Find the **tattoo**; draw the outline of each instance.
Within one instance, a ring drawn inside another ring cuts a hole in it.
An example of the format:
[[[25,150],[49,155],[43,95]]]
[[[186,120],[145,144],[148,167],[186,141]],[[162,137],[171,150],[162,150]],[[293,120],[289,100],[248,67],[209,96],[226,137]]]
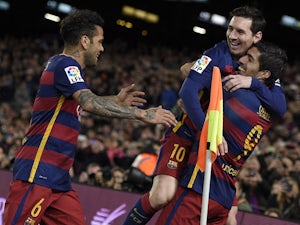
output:
[[[154,116],[157,110],[158,109],[153,109],[151,110],[147,110],[146,113],[145,117],[147,121],[151,121],[154,120],[155,116]]]
[[[79,50],[75,50],[77,51],[72,52],[70,55],[76,58],[80,57],[80,53]]]
[[[115,101],[113,96],[98,96],[94,94],[89,90],[81,90],[79,96],[79,102],[82,108],[87,111],[94,113],[100,116],[112,118],[121,118],[134,119],[138,119],[138,115],[136,115],[135,107],[123,106],[119,104]]]

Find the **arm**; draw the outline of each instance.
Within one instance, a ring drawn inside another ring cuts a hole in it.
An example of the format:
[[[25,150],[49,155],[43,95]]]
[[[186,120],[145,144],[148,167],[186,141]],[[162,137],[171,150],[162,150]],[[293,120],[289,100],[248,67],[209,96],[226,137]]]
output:
[[[150,108],[146,110],[140,109],[136,107],[128,106],[128,104],[134,104],[134,97],[131,92],[126,94],[120,92],[119,95],[113,96],[98,96],[94,94],[91,90],[87,89],[82,89],[77,91],[73,95],[73,97],[82,108],[86,111],[102,116],[112,118],[116,118],[137,119],[146,123],[155,124],[163,124],[167,126],[176,125],[177,122],[174,115],[168,110],[162,109],[161,105],[160,107]],[[120,98],[120,93],[122,94]]]
[[[183,83],[183,84],[179,92],[179,96],[182,100],[186,111],[189,116],[198,129],[201,130],[204,122],[205,120],[205,115],[201,106],[198,94],[202,87],[202,85],[201,85],[190,77],[188,76]]]
[[[285,96],[282,87],[279,85],[278,87],[275,83],[271,88],[268,88],[261,82],[258,79],[254,78],[252,80],[250,89],[254,90],[257,94],[257,97],[262,101],[264,106],[268,109],[275,113],[277,115],[282,118],[284,115],[287,109]]]
[[[189,75],[190,72],[192,67],[195,63],[197,61],[192,61],[194,62],[189,62],[182,65],[180,68],[181,73],[186,76],[186,77],[179,92],[179,97],[181,98],[183,105],[185,108],[185,113],[187,113],[197,128],[201,130],[204,122],[205,120],[205,113],[204,113],[200,103],[199,96],[199,92],[203,87],[201,80],[200,80],[196,78],[201,76],[193,75]]]
[[[286,111],[287,106],[286,105],[286,101],[285,96],[282,89],[280,85],[279,86],[274,84],[271,88],[269,88],[262,83],[261,81],[254,77],[250,77],[239,75],[229,75],[223,78],[223,82],[226,82],[224,86],[224,89],[232,92],[235,91],[240,88],[249,88],[255,92],[257,96],[266,108],[270,110],[276,114],[277,116],[282,117]]]

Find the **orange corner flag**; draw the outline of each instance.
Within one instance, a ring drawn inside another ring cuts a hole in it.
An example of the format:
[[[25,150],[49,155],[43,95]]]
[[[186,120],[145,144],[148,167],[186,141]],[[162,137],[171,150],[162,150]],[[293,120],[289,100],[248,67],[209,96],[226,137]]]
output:
[[[198,155],[197,164],[202,172],[205,171],[206,155],[206,150],[212,151],[211,157],[211,161],[214,162],[217,156],[218,146],[222,143],[223,133],[223,100],[222,83],[220,69],[216,65],[213,69],[212,79],[211,86],[210,101],[205,120],[201,133],[199,146],[198,151]]]

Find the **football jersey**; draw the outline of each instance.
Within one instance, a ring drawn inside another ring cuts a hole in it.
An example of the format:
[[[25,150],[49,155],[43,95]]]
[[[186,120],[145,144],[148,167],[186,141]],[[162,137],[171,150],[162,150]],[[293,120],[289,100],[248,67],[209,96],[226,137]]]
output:
[[[263,100],[257,96],[255,91],[248,89],[240,89],[232,93],[223,90],[223,104],[224,120],[223,135],[227,142],[229,152],[223,156],[218,156],[212,167],[210,190],[210,198],[218,202],[228,209],[231,209],[235,194],[235,182],[237,174],[247,158],[250,156],[261,137],[267,132],[271,125],[271,116],[264,106]],[[180,91],[180,97],[182,97],[184,104],[189,115],[192,120],[201,129],[205,119],[205,110],[199,103],[197,92],[204,90],[210,90],[211,84],[213,67],[218,66],[223,77],[229,74],[235,74],[235,70],[239,67],[237,61],[233,59],[229,51],[226,41],[222,41],[204,53],[200,59],[194,64]],[[196,140],[192,148],[188,162],[179,184],[184,187],[191,188],[200,194],[203,192],[204,173],[202,173],[196,165],[200,132],[197,133]],[[282,107],[277,105],[273,107]]]
[[[75,92],[81,89],[88,89],[87,85],[84,80],[84,76],[80,65],[73,58],[63,55],[57,55],[50,58],[41,76],[39,86],[32,109],[32,118],[30,126],[23,140],[21,147],[17,149],[16,156],[14,163],[13,174],[14,179],[22,180],[37,184],[58,190],[66,191],[71,189],[71,180],[69,171],[73,164],[77,139],[80,127],[80,118],[81,108],[72,97]]]
[[[224,117],[223,135],[228,145],[228,153],[223,156],[218,156],[212,165],[211,179],[210,184],[210,198],[218,202],[228,209],[231,208],[235,194],[235,180],[241,167],[252,153],[259,141],[269,129],[271,125],[271,116],[262,105],[260,101],[252,91],[244,89],[240,89],[235,92],[231,93],[223,91]],[[199,134],[192,148],[187,166],[180,181],[180,185],[186,187],[191,188],[200,194],[203,192],[204,172],[203,174],[196,165],[199,140]]]

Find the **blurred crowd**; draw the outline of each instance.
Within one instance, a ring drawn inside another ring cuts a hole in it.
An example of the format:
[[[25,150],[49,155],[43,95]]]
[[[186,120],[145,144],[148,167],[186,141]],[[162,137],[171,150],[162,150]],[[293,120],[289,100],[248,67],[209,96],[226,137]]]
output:
[[[286,94],[288,109],[283,119],[274,125],[270,131],[258,145],[253,156],[246,163],[238,175],[237,192],[239,209],[251,212],[274,216],[290,220],[300,221],[300,129],[300,59],[290,62],[286,71],[281,80]],[[151,176],[159,153],[160,143],[164,130],[164,126],[156,125],[147,125],[137,121],[102,118],[85,112],[81,117],[82,128],[78,140],[74,166],[70,172],[75,182],[119,190],[143,193],[151,187]],[[147,102],[145,107],[162,105],[165,109],[172,109],[178,98],[177,93],[184,78],[178,68],[186,62],[195,59],[200,53],[185,49],[177,49],[165,46],[157,46],[138,43],[133,46],[121,40],[116,40],[110,43],[104,43],[105,50],[96,68],[89,68],[85,70],[86,80],[92,90],[99,95],[108,95],[117,94],[121,88],[132,83],[136,83],[136,89],[145,91]],[[52,55],[60,53],[61,44],[56,36],[46,35],[38,38],[30,37],[19,38],[10,36],[0,37],[0,169],[12,169],[16,149],[20,144],[30,122],[31,107],[37,88],[40,75],[48,58]]]

